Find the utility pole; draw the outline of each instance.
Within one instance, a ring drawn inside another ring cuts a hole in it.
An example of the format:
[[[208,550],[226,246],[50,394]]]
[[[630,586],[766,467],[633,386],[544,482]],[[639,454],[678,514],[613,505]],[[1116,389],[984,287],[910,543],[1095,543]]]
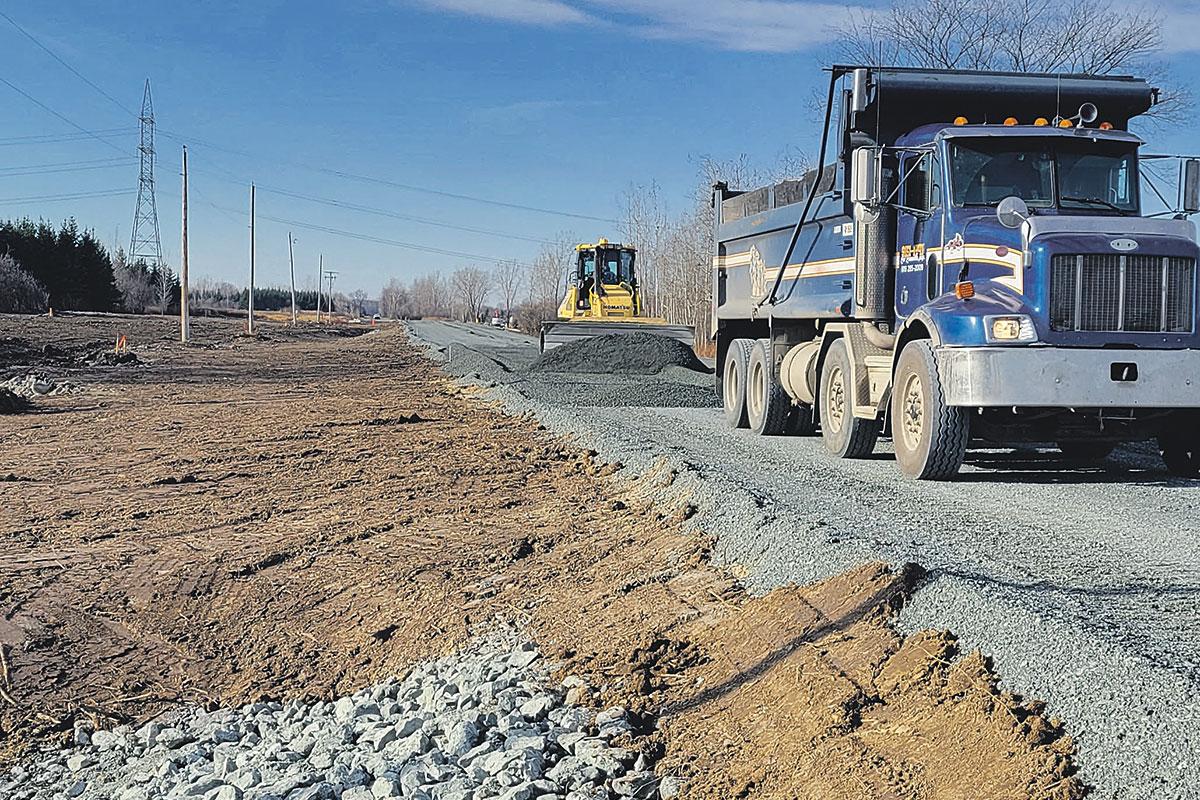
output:
[[[255,275],[255,187],[252,183],[250,194],[250,271],[248,295],[248,324],[247,333],[254,335],[254,297]]]
[[[338,273],[335,271],[332,270],[324,272],[329,284],[327,299],[327,321],[332,324],[333,318],[333,307],[334,303],[333,286],[334,281]]]
[[[182,154],[182,244],[180,283],[180,301],[181,315],[180,322],[181,340],[184,344],[190,341],[189,279],[188,205],[188,170],[187,149],[185,144]]]
[[[323,295],[323,291],[322,286],[324,277],[323,260],[323,254],[319,254],[319,269],[317,285],[317,300],[316,304],[317,316],[317,323],[320,324],[321,320],[321,306]]]
[[[294,328],[297,324],[296,291],[295,282],[293,239],[291,232],[288,233],[291,291],[292,318],[291,323]]]

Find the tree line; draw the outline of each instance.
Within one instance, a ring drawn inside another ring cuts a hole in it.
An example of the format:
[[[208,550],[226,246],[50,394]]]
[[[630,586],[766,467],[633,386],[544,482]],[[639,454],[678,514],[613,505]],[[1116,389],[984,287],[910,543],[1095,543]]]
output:
[[[4,266],[0,270],[0,310],[19,313],[40,312],[53,308],[68,310],[113,311],[120,307],[121,295],[117,287],[111,260],[107,252],[90,230],[81,230],[74,219],[68,219],[57,229],[47,222],[24,220],[0,222],[0,255],[4,255]]]

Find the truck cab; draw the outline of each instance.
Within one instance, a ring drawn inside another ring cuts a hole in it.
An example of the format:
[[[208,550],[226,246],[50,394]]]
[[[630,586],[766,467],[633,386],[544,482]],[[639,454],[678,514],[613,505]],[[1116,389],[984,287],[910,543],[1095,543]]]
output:
[[[1200,163],[1183,162],[1178,205],[1160,217],[1143,213],[1140,138],[1127,130],[1128,120],[1152,106],[1155,91],[1138,79],[860,68],[834,69],[847,83],[840,114],[841,151],[826,186],[813,175],[805,202],[779,202],[781,183],[759,198],[718,185],[714,301],[722,392],[729,421],[766,433],[819,428],[831,452],[844,458],[867,455],[882,432],[891,434],[902,471],[919,478],[947,478],[958,472],[969,443],[1051,442],[1073,457],[1101,459],[1119,442],[1155,438],[1171,471],[1190,476],[1199,473],[1200,339],[1196,329],[1196,230],[1187,216],[1200,203]]]

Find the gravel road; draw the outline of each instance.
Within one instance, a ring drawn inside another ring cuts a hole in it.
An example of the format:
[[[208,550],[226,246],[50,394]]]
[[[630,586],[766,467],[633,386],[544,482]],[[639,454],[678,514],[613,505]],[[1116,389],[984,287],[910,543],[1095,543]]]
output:
[[[755,589],[820,579],[871,559],[918,563],[928,571],[928,581],[901,615],[901,629],[950,628],[965,646],[991,655],[1008,689],[1044,699],[1077,738],[1083,775],[1103,798],[1200,798],[1200,484],[1173,479],[1146,449],[1124,448],[1102,466],[1080,467],[1047,450],[974,452],[957,483],[915,483],[900,477],[885,444],[871,461],[839,462],[826,455],[819,439],[763,438],[728,429],[694,380],[675,375],[604,395],[587,406],[571,385],[603,385],[599,376],[529,376],[520,371],[537,356],[536,342],[519,334],[451,323],[415,322],[409,331],[455,374],[490,389],[516,411],[532,411],[551,429],[577,435],[584,444],[638,472],[663,458],[681,475],[669,491],[688,491],[697,510],[692,523],[719,537],[718,552],[725,561],[744,565]]]

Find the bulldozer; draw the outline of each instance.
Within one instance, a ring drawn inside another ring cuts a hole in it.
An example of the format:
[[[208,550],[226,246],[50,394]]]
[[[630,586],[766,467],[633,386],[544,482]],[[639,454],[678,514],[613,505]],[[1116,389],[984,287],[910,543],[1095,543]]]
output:
[[[670,324],[665,319],[646,316],[636,271],[636,248],[612,243],[602,238],[598,242],[581,244],[576,247],[576,260],[566,295],[558,310],[556,320],[543,322],[541,332],[541,347],[542,351],[575,341],[603,335],[644,332],[678,340],[692,346],[695,332],[691,326]]]

